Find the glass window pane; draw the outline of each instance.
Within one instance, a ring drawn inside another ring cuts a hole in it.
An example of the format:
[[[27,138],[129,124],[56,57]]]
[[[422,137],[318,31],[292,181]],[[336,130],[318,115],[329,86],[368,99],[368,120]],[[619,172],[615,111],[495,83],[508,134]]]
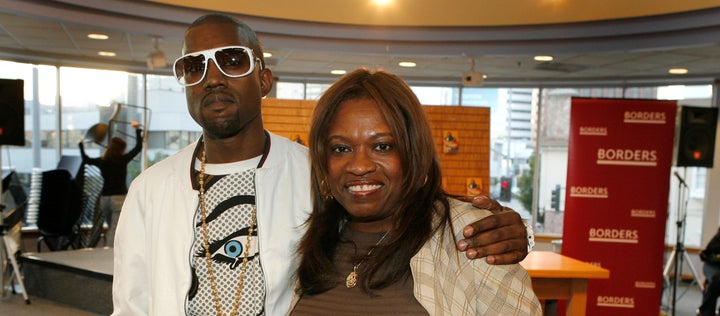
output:
[[[677,241],[676,233],[678,216],[685,216],[684,231],[684,242],[686,246],[697,247],[702,247],[702,235],[704,216],[704,211],[706,197],[707,169],[700,167],[674,167],[673,172],[682,176],[688,185],[684,201],[679,201],[677,178],[672,177],[671,182],[667,225],[666,230],[666,243],[674,245]],[[678,100],[678,106],[712,107],[712,85],[691,85],[687,86],[670,86],[658,87],[658,95],[671,100]]]
[[[147,75],[148,87],[148,111],[147,157],[149,166],[161,160],[196,141],[203,131],[188,113],[187,104],[184,88],[178,85],[175,79],[170,76]]]
[[[130,138],[135,136],[129,122],[136,120],[142,124],[147,134],[147,157],[149,166],[197,140],[202,131],[187,112],[184,89],[170,76],[130,74],[124,72],[28,64],[0,61],[0,78],[24,79],[26,146],[3,146],[3,168],[13,167],[27,184],[33,166],[46,170],[56,168],[58,149],[65,155],[78,155],[77,142],[89,128],[98,123],[113,123],[112,133]],[[583,97],[678,100],[679,105],[712,106],[712,85],[673,86],[612,87],[532,88],[506,88],[417,86],[412,88],[422,103],[428,105],[489,106],[491,114],[490,171],[492,184],[491,195],[497,199],[501,198],[502,180],[508,180],[509,198],[501,203],[516,209],[525,219],[533,215],[538,233],[561,234],[567,166],[570,102],[572,96]],[[707,170],[703,168],[677,168],[690,188],[688,195],[686,225],[685,244],[700,248]],[[278,99],[317,99],[331,84],[323,83],[278,82],[274,90]],[[671,187],[666,243],[675,244],[675,221],[677,210],[677,187]],[[551,192],[558,186],[563,188],[559,209],[554,209],[551,204]],[[87,143],[88,155],[101,155],[102,145]],[[141,171],[139,161],[128,167],[132,176]],[[58,68],[62,99],[62,111],[58,111]],[[63,126],[57,126],[59,112]],[[142,108],[147,100],[147,110]]]
[[[33,168],[54,168],[57,162],[55,150],[47,148],[47,138],[56,134],[49,131],[55,127],[55,120],[40,120],[49,111],[54,112],[57,92],[56,67],[18,63],[6,61],[0,61],[0,67],[4,70],[0,74],[0,78],[7,79],[23,79],[24,115],[23,121],[25,140],[25,146],[3,146],[2,164],[3,170],[12,169],[19,175],[23,185],[29,188],[31,172]],[[40,126],[46,125],[49,129],[35,134],[33,126],[36,124]],[[35,72],[37,72],[37,98],[40,102],[36,102],[36,91]],[[34,144],[37,148],[37,153],[33,148]],[[33,118],[38,117],[37,123]]]
[[[426,105],[432,105],[436,106],[445,105],[459,105],[459,89],[454,87],[432,87],[412,86],[411,88],[418,98],[421,104]]]
[[[524,218],[530,220],[534,190],[533,186],[534,160],[533,156],[535,145],[534,127],[537,104],[536,89],[504,88],[462,88],[462,106],[476,106],[489,107],[491,116],[490,125],[491,132],[490,169],[491,184],[490,193],[493,198],[500,200],[503,204],[516,210]]]
[[[492,107],[498,105],[499,99],[500,99],[499,92],[500,88],[462,88],[462,99],[460,104],[464,106],[477,106]]]
[[[304,83],[288,82],[277,82],[275,89],[276,89],[276,97],[279,99],[287,99],[300,100],[305,99],[304,90]]]
[[[306,95],[305,99],[308,100],[318,100],[321,95],[331,84],[325,84],[307,83],[306,86]]]
[[[628,87],[624,89],[611,87],[595,88],[563,88],[543,89],[541,98],[542,114],[539,120],[539,144],[540,164],[537,169],[539,173],[539,181],[535,219],[538,233],[561,234],[564,208],[564,190],[561,191],[560,210],[553,209],[550,204],[552,189],[558,186],[565,189],[567,172],[567,148],[569,133],[569,124],[570,98],[574,96],[583,97],[598,97],[627,98],[679,100],[677,105],[710,106],[712,99],[712,87],[708,85],[690,86]],[[701,247],[703,212],[703,202],[707,177],[707,172],[701,168],[687,168],[686,173],[686,182],[694,184],[688,195],[685,227],[693,227],[693,229],[685,229],[684,241],[687,246]],[[666,244],[676,244],[676,224],[678,199],[677,190],[671,181],[666,238]]]
[[[567,168],[570,112],[570,98],[579,94],[579,89],[559,88],[543,89],[540,97],[542,109],[538,129],[539,156],[538,175],[538,184],[537,207],[535,216],[536,222],[536,229],[539,233],[556,234],[562,234],[564,203],[564,190],[566,182]],[[560,202],[557,210],[552,204],[552,190],[561,187]],[[596,94],[599,92],[588,89],[586,94]]]
[[[79,156],[78,142],[83,138],[87,155],[91,157],[100,157],[110,138],[119,137],[126,141],[128,145],[128,149],[133,147],[139,139],[135,139],[134,129],[131,125],[132,121],[143,122],[142,102],[144,95],[142,88],[142,76],[119,71],[114,71],[67,67],[60,67],[60,76],[62,103],[60,136],[59,140],[54,136],[55,128],[47,129],[43,127],[43,131],[50,131],[52,135],[47,138],[47,147],[52,148],[62,145],[62,155]],[[141,157],[139,154],[128,166],[128,183],[139,173]],[[93,141],[88,131],[101,124],[107,125],[107,131],[104,137],[98,137]],[[42,116],[50,116],[56,121],[56,111],[49,111]]]

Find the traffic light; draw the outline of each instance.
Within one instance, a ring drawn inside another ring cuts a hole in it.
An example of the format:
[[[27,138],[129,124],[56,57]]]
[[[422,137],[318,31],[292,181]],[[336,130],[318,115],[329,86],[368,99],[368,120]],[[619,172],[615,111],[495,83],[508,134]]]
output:
[[[551,208],[557,211],[561,210],[560,209],[560,186],[556,184],[556,187],[552,190],[551,195]]]
[[[512,178],[508,177],[501,177],[500,188],[500,195],[499,199],[502,201],[509,201],[511,200],[511,196]]]

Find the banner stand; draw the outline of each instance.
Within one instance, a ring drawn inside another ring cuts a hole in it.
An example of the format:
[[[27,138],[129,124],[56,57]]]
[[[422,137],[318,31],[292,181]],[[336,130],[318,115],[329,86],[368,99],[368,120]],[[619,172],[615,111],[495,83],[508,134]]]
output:
[[[571,102],[570,133],[568,149],[568,168],[565,195],[562,254],[610,270],[610,279],[590,280],[587,287],[587,316],[609,316],[658,315],[665,288],[671,290],[663,276],[667,259],[665,240],[668,213],[668,198],[670,190],[677,108],[677,101],[666,100],[581,98],[572,97]],[[676,247],[675,262],[679,268],[684,254],[684,247]],[[683,215],[679,215],[680,226],[684,224]]]

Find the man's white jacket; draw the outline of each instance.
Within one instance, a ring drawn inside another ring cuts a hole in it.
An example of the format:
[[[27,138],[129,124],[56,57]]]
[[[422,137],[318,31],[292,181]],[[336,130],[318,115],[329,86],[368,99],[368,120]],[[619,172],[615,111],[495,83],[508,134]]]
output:
[[[142,172],[132,183],[124,204],[116,233],[114,246],[113,315],[184,315],[187,294],[191,284],[190,256],[193,239],[193,220],[198,204],[198,192],[191,186],[191,165],[194,161],[193,152],[197,144],[193,144]],[[266,284],[265,315],[282,315],[287,311],[293,294],[294,273],[297,266],[295,252],[297,244],[305,229],[303,225],[311,211],[309,164],[307,149],[283,137],[271,134],[271,146],[265,164],[255,172],[258,229],[260,245],[260,257]]]

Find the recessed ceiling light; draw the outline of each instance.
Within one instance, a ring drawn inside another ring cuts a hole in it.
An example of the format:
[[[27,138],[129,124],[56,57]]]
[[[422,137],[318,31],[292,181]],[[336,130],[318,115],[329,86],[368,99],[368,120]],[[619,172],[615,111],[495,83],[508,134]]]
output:
[[[537,55],[539,56],[534,56],[534,60],[537,61],[550,61],[554,60],[554,58],[553,56],[545,55]]]
[[[265,58],[269,58],[273,56],[274,55],[270,52],[263,52],[264,59]]]
[[[414,62],[407,61],[403,61],[398,63],[398,65],[401,67],[416,67],[416,63]]]
[[[346,70],[343,70],[337,69],[335,70],[331,70],[331,72],[330,73],[334,75],[342,75],[346,74]]]
[[[99,54],[97,55],[108,57],[112,57],[116,56],[116,54],[115,52],[105,51],[101,51],[97,53]]]
[[[95,33],[89,33],[91,34],[87,34],[87,37],[91,39],[102,40],[106,40],[110,37],[109,36],[105,34]]]
[[[672,68],[668,70],[668,73],[673,74],[686,74],[688,73],[688,69],[684,68]]]
[[[391,3],[393,1],[391,0],[373,0],[373,2],[379,5],[386,5]]]

